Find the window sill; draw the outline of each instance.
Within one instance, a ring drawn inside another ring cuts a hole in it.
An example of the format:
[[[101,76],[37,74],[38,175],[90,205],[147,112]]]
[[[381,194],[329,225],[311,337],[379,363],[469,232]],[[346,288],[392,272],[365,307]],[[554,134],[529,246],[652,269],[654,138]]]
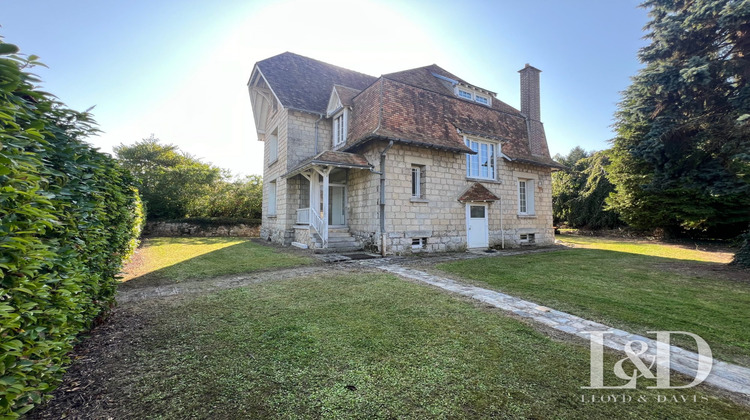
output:
[[[274,165],[274,164],[278,162],[278,156],[276,159],[270,162],[269,162],[268,166],[269,168]]]
[[[410,198],[410,202],[415,203],[429,203],[429,200],[423,198],[419,198],[414,197]]]
[[[487,183],[502,184],[502,181],[494,179],[475,178],[473,177],[466,177],[467,182],[482,182]]]
[[[517,218],[522,219],[536,219],[538,215],[534,214],[519,214],[518,213]]]
[[[271,215],[264,216],[267,218],[270,219],[276,219],[277,217],[277,215],[275,214]]]

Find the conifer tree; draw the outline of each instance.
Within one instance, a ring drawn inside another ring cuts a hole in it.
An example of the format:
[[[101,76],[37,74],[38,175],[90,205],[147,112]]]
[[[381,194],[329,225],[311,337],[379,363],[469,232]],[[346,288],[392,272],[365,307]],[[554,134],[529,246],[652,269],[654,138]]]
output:
[[[748,228],[750,221],[750,66],[750,0],[648,0],[642,6],[649,9],[650,21],[646,27],[650,44],[639,51],[639,58],[645,64],[625,92],[616,115],[616,129],[610,178],[618,187],[608,200],[610,207],[618,211],[623,219],[634,227],[647,229],[662,228],[669,232],[729,237],[736,236]]]

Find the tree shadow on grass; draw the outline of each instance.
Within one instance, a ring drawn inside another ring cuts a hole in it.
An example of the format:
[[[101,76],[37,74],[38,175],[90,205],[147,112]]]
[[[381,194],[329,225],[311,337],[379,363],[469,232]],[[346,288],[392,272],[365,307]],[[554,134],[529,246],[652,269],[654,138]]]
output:
[[[691,332],[703,337],[723,360],[750,366],[750,271],[730,267],[724,264],[643,255],[635,253],[585,248],[577,248],[548,253],[489,258],[480,263],[467,261],[438,265],[439,269],[464,277],[473,283],[608,325],[646,336],[649,331],[663,330]],[[680,338],[674,343],[695,351],[696,346],[693,340]]]
[[[258,240],[251,240],[240,238],[153,238],[148,240],[137,258],[147,259],[152,258],[165,260],[170,263],[157,269],[148,271],[128,279],[119,285],[121,290],[155,286],[163,286],[182,282],[206,279],[220,276],[291,267],[309,264],[315,261],[310,257],[296,252],[265,244]],[[155,254],[162,253],[179,252],[186,247],[199,245],[216,245],[221,247],[217,249],[198,250],[182,259],[173,255],[161,256]],[[171,248],[155,251],[156,246],[168,246]]]

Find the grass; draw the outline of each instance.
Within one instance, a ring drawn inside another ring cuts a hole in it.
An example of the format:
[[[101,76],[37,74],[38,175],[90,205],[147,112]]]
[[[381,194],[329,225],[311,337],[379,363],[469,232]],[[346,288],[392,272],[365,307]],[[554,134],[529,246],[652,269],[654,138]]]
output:
[[[717,254],[671,246],[595,238],[563,237],[563,241],[572,242],[585,248],[519,256],[486,258],[480,264],[470,260],[441,264],[436,268],[460,276],[478,284],[586,318],[643,335],[654,330],[688,331],[697,334],[708,342],[717,358],[750,366],[750,281],[741,271],[731,271],[721,264],[702,262],[724,258]],[[676,344],[692,349],[696,346],[690,338],[676,340]]]
[[[146,239],[131,262],[125,267],[122,280],[129,286],[161,285],[233,274],[246,273],[261,270],[290,267],[313,263],[313,258],[297,255],[271,247],[258,244],[247,239],[235,238],[182,238],[162,237]]]
[[[684,246],[667,244],[651,241],[639,241],[633,240],[582,236],[561,234],[555,237],[569,245],[573,245],[579,247],[614,251],[626,253],[684,260],[707,262],[726,263],[732,261],[732,254],[728,252],[717,252],[695,249],[690,249]]]
[[[383,274],[335,275],[269,282],[198,297],[163,299],[128,308],[129,317],[140,318],[130,330],[116,332],[123,347],[112,353],[112,338],[102,336],[104,361],[97,361],[98,380],[88,386],[108,403],[92,405],[91,417],[170,418],[572,418],[738,418],[748,416],[747,408],[703,393],[699,389],[658,391],[643,388],[636,391],[583,391],[589,380],[589,346],[556,341],[520,322],[453,296]],[[581,402],[585,398],[615,394],[633,397],[630,403]],[[671,403],[672,394],[697,398],[697,403]],[[607,355],[609,365],[623,356]],[[656,402],[659,395],[671,398],[666,402]],[[647,402],[636,402],[641,395]]]

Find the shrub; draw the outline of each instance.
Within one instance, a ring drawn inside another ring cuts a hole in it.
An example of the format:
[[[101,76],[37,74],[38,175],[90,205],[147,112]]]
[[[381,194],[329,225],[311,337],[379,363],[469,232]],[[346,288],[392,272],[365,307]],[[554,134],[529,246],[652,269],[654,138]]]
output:
[[[135,249],[143,218],[141,203],[132,177],[110,157],[98,152],[81,139],[97,131],[89,114],[68,109],[51,95],[40,91],[32,85],[39,80],[25,70],[37,64],[35,56],[24,58],[17,55],[17,47],[0,41],[0,350],[0,417],[14,417],[24,413],[46,398],[60,380],[76,337],[112,306],[119,274],[123,262]]]

